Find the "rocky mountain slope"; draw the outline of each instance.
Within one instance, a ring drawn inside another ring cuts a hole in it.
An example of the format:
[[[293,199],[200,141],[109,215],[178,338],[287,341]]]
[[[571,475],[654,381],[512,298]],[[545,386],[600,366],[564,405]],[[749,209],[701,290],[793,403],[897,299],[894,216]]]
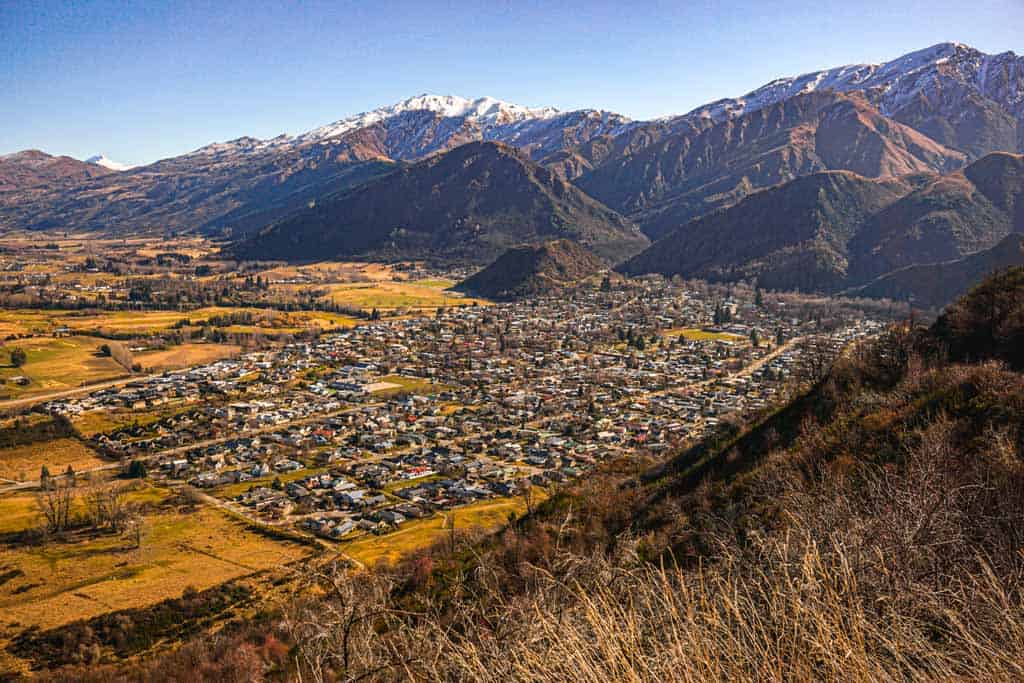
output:
[[[701,129],[691,128],[666,134],[640,151],[604,160],[601,165],[575,180],[585,191],[634,220],[653,239],[691,219],[736,202],[753,191],[823,170],[848,170],[867,177],[887,177],[918,172],[940,172],[955,169],[965,163],[966,155],[945,147],[910,128],[887,118],[861,97],[815,92],[796,96]]]
[[[37,150],[27,150],[12,154],[0,156],[0,193],[15,193],[19,191],[53,188],[65,188],[84,181],[109,174],[109,169],[65,156],[53,156]],[[0,194],[0,202],[4,201]]]
[[[927,309],[938,309],[952,301],[996,271],[1015,266],[1024,266],[1024,234],[1015,233],[1006,237],[994,247],[952,261],[915,265],[893,271],[864,286],[845,292],[850,295],[911,301],[915,306]]]
[[[316,205],[283,219],[234,246],[233,253],[242,258],[305,260],[332,258],[433,258],[485,265],[509,248],[520,243],[563,237],[577,241],[610,260],[620,260],[643,249],[649,243],[634,225],[511,147],[499,143],[477,142],[402,168],[351,191],[317,201]]]
[[[511,248],[489,265],[457,285],[455,290],[499,301],[535,296],[550,296],[604,270],[608,265],[586,249],[569,240],[559,239],[535,245],[525,245]]]
[[[990,55],[963,44],[950,42],[915,51],[881,64],[849,65],[776,80],[741,97],[720,100],[698,108],[685,116],[689,118],[709,118],[720,122],[805,93],[825,90],[861,93],[885,115],[910,126],[943,144],[964,151],[976,158],[993,151],[1024,151],[1024,58],[1012,52]]]
[[[940,176],[915,174],[889,179],[870,179],[847,172],[818,173],[752,194],[738,204],[680,226],[620,268],[630,274],[653,272],[721,280],[756,279],[767,288],[830,291],[865,284],[882,275],[911,265],[953,260],[993,247],[1010,234],[1024,230],[1020,207],[1024,190],[1024,156],[1000,153],[991,155],[960,171]]]

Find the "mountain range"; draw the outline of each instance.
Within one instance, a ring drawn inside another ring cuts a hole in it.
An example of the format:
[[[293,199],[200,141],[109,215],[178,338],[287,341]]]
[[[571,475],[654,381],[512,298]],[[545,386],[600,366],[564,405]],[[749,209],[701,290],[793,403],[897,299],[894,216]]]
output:
[[[474,142],[393,171],[373,182],[324,198],[236,244],[232,254],[247,259],[323,260],[324,256],[389,260],[426,258],[464,263],[486,264],[517,243],[568,237],[612,261],[643,250],[650,242],[634,225],[581,191],[555,173],[531,161],[524,152],[497,142]]]
[[[673,265],[665,261],[673,250],[632,260],[625,271],[649,267],[661,272],[704,273],[717,278],[758,275],[774,285],[833,289],[856,286],[908,265],[952,259],[995,246],[1017,222],[990,198],[975,206],[970,176],[955,174],[991,154],[1024,152],[1024,59],[1011,52],[989,55],[960,43],[942,43],[881,64],[843,66],[773,81],[743,96],[712,102],[681,115],[640,122],[600,108],[564,112],[550,107],[530,108],[490,98],[421,95],[299,134],[262,140],[244,137],[127,170],[101,156],[86,163],[33,151],[0,157],[0,228],[106,232],[115,234],[199,232],[231,240],[233,254],[266,257],[274,244],[283,258],[416,255],[480,262],[519,242],[584,235],[599,254],[613,262],[624,261],[644,244],[633,235],[634,224],[649,238],[681,240],[686,257]],[[804,216],[788,237],[758,235],[766,250],[729,243],[711,257],[709,245],[738,237],[719,233],[732,218],[750,212],[789,211],[797,201],[805,211],[819,211],[804,195],[816,190],[853,213],[818,212],[841,222],[833,227]],[[472,172],[453,175],[466,181],[461,198],[454,183],[445,183],[444,207],[431,200],[442,171],[456,166],[436,159],[456,153],[474,157]],[[962,220],[982,219],[984,226],[934,227],[940,213],[923,209],[936,198],[973,205]],[[408,208],[367,213],[398,187]],[[466,225],[480,225],[470,245],[459,241]],[[471,198],[480,182],[488,189],[486,202]],[[815,244],[810,250],[793,248],[800,234]],[[481,143],[495,143],[502,153],[482,152]],[[771,193],[723,217],[762,191]],[[940,241],[908,238],[915,229]],[[509,220],[527,215],[521,233]],[[526,195],[537,204],[524,214]],[[779,186],[808,178],[785,191]],[[489,182],[505,172],[508,181]],[[569,222],[584,222],[575,233]]]
[[[627,274],[656,273],[722,281],[755,280],[767,288],[833,292],[864,284],[882,275],[911,265],[955,260],[991,248],[1012,233],[1024,233],[1024,156],[995,152],[961,170],[943,175],[913,174],[887,178],[869,178],[847,171],[830,171],[812,174],[753,194],[734,205],[679,226],[619,268]]]

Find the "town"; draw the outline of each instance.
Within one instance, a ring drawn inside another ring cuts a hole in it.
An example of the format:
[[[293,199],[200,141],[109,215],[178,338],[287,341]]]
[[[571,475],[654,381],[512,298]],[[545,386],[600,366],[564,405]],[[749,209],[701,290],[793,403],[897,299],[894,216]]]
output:
[[[655,279],[580,288],[569,296],[487,306],[476,304],[439,308],[432,314],[366,322],[350,329],[210,363],[40,404],[36,411],[78,419],[103,411],[164,409],[166,416],[150,422],[126,424],[92,436],[92,446],[116,467],[142,461],[152,481],[165,483],[257,522],[342,541],[368,534],[385,534],[408,521],[484,499],[541,494],[614,458],[655,456],[702,437],[724,420],[765,410],[854,341],[877,332],[883,323],[825,299],[819,308],[748,288],[711,288]]]

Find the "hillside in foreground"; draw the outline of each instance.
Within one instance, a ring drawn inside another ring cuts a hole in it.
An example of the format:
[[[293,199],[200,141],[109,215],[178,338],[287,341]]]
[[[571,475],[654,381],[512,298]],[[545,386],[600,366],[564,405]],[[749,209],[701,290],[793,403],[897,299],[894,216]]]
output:
[[[94,680],[146,677],[170,681],[183,672],[230,680],[281,680],[327,676],[334,680],[673,680],[1015,680],[1024,675],[1024,555],[1024,378],[1019,350],[1024,328],[1024,268],[1000,273],[959,301],[931,329],[895,326],[877,340],[851,348],[831,369],[807,373],[798,397],[743,424],[725,421],[714,435],[659,462],[622,461],[575,485],[559,490],[497,535],[474,536],[452,530],[449,538],[394,568],[351,573],[338,566],[308,571],[303,598],[274,614],[236,624],[216,637],[193,641],[156,662],[62,673]]]

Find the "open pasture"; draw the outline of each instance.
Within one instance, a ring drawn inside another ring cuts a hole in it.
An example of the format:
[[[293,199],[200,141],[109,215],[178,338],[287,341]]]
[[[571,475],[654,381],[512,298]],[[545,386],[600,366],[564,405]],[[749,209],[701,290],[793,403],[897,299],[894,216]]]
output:
[[[43,546],[0,549],[0,566],[11,578],[0,586],[0,613],[4,614],[0,637],[9,636],[32,625],[47,629],[115,610],[145,606],[181,594],[188,586],[201,590],[232,579],[279,566],[308,555],[308,547],[266,537],[213,508],[200,508],[195,513],[162,507],[144,516],[141,547],[135,547],[134,539],[123,536],[101,536],[76,543],[51,543]]]
[[[126,375],[127,371],[111,358],[100,355],[99,348],[104,341],[95,338],[80,336],[55,338],[39,337],[9,341],[0,351],[0,377],[6,381],[0,390],[0,398],[15,398],[36,393],[71,389],[86,384]],[[15,348],[22,348],[26,353],[26,363],[20,367],[10,366],[10,353]],[[30,382],[23,386],[18,385],[12,378],[26,377]]]
[[[0,449],[0,485],[6,481],[32,481],[38,479],[43,466],[47,467],[51,474],[56,475],[65,472],[69,465],[77,472],[102,466],[109,463],[99,457],[93,450],[76,439],[70,438],[63,438],[8,448]]]

